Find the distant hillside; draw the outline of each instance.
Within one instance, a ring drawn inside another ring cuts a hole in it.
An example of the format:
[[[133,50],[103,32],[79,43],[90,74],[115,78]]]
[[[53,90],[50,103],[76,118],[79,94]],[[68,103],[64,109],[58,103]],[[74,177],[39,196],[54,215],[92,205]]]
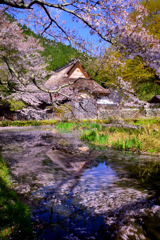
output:
[[[42,56],[47,57],[51,56],[51,60],[52,59],[49,63],[49,65],[47,68],[47,70],[55,70],[65,65],[70,62],[72,58],[76,59],[74,58],[82,57],[83,54],[79,52],[70,46],[65,45],[59,42],[56,42],[52,40],[48,39],[45,38],[40,35],[37,35],[28,28],[27,27],[25,24],[22,28],[24,32],[24,34],[29,35],[33,34],[32,35],[36,38],[39,39],[39,40],[41,44],[44,48],[45,49],[43,53],[42,52]]]

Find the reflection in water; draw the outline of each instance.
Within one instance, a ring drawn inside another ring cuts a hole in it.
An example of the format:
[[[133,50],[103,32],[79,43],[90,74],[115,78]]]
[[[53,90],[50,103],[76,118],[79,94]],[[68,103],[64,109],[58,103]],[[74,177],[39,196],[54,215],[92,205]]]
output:
[[[126,239],[151,239],[160,239],[160,203],[159,194],[155,197],[153,189],[141,185],[139,181],[134,177],[130,177],[130,169],[135,167],[139,161],[143,161],[139,156],[133,155],[126,155],[120,152],[110,151],[103,153],[103,158],[100,153],[92,152],[81,152],[85,148],[81,142],[76,139],[75,135],[61,135],[57,133],[52,134],[50,130],[41,131],[33,131],[27,132],[23,132],[1,133],[0,138],[2,149],[2,154],[9,165],[13,183],[15,190],[27,198],[32,210],[32,219],[34,223],[34,228],[37,233],[37,239]],[[60,144],[65,142],[65,147]]]
[[[87,169],[84,173],[82,177],[82,181],[84,181],[80,184],[86,184],[87,182],[89,189],[87,190],[93,190],[93,191],[99,188],[105,188],[109,187],[109,185],[114,183],[116,181],[116,177],[117,175],[115,171],[113,170],[112,170],[111,166],[106,166],[105,162],[102,162],[104,163],[100,163],[97,167],[92,167],[91,169]]]

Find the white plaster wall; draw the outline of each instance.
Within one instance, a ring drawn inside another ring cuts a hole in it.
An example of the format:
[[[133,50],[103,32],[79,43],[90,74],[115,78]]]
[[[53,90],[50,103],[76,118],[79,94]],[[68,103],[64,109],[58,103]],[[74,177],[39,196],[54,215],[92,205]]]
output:
[[[70,78],[77,78],[82,77],[80,78],[85,78],[85,77],[82,71],[77,67],[73,73],[71,74]]]

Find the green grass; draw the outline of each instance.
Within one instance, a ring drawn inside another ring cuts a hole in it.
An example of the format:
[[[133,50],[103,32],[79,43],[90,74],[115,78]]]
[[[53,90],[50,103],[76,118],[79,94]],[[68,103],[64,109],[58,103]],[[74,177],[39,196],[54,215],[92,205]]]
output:
[[[82,141],[94,142],[96,138],[96,132],[93,130],[84,130],[80,138]]]
[[[27,205],[21,202],[18,196],[11,186],[8,169],[5,162],[1,156],[0,157],[0,239],[4,240],[7,239],[33,239],[32,228],[30,217],[30,211]]]
[[[54,125],[59,121],[57,120],[28,120],[24,121],[1,121],[0,124],[1,127],[14,126],[35,126],[50,125]]]
[[[92,130],[84,130],[80,137],[80,138],[82,141],[93,142],[101,145],[102,143],[102,145],[108,143],[109,136],[107,133],[107,135],[103,133],[99,133],[98,131]]]
[[[139,152],[143,152],[151,154],[160,154],[160,132],[159,119],[144,119],[145,123],[143,126],[138,129],[126,128],[114,126],[110,127],[104,126],[103,121],[102,123],[95,121],[83,121],[63,123],[58,123],[61,128],[62,132],[64,127],[64,129],[74,130],[78,130],[80,133],[80,140],[90,143],[96,147],[100,146],[101,147],[110,147],[121,150],[128,151]],[[140,119],[141,123],[143,119]]]
[[[60,122],[56,124],[56,129],[61,132],[67,132],[72,130],[76,125],[76,123],[74,122]]]
[[[135,129],[119,127],[115,126],[107,127],[108,120],[82,120],[76,121],[68,120],[64,122],[57,120],[42,120],[34,121],[36,120],[22,121],[8,121],[0,122],[0,126],[28,126],[51,125],[55,125],[57,130],[62,133],[67,133],[75,130],[79,132],[82,140],[93,143],[96,147],[100,146],[104,146],[113,147],[119,149],[134,151],[141,151],[146,152],[150,154],[160,154],[160,118],[142,118],[140,119],[124,119],[125,122],[133,125],[137,125],[142,126],[138,129]]]
[[[112,147],[117,149],[137,151],[141,151],[142,149],[142,143],[135,137],[133,137],[128,139],[122,140],[118,139],[118,140],[112,142]]]
[[[151,154],[160,154],[160,133],[159,118],[156,119],[144,119],[144,126],[143,123],[143,119],[136,120],[143,125],[138,129],[118,127],[117,126],[107,127],[107,125],[104,126],[104,121],[95,121],[91,120],[91,121],[87,120],[62,122],[56,124],[57,130],[63,132],[71,131],[75,130],[80,132],[80,140],[90,143],[96,147],[106,147],[106,146],[115,148],[121,150],[137,152],[145,152]],[[133,119],[128,123],[133,123]]]
[[[160,124],[160,118],[156,117],[158,118],[146,118],[132,119],[125,119],[123,120],[127,123],[130,123],[134,125],[139,125],[143,126],[149,124]]]

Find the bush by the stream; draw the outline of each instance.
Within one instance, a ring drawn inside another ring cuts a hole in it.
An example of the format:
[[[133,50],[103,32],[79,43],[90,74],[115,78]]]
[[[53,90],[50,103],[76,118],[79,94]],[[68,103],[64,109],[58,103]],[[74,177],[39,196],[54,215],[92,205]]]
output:
[[[83,131],[83,132],[80,138],[82,141],[95,142],[101,144],[107,144],[109,137],[109,135],[107,134],[97,132],[99,131],[91,130],[87,130]]]
[[[126,150],[130,150],[141,151],[142,147],[142,143],[135,137],[133,137],[128,139],[122,140],[118,139],[118,140],[112,142],[112,147],[117,148],[115,149]]]

